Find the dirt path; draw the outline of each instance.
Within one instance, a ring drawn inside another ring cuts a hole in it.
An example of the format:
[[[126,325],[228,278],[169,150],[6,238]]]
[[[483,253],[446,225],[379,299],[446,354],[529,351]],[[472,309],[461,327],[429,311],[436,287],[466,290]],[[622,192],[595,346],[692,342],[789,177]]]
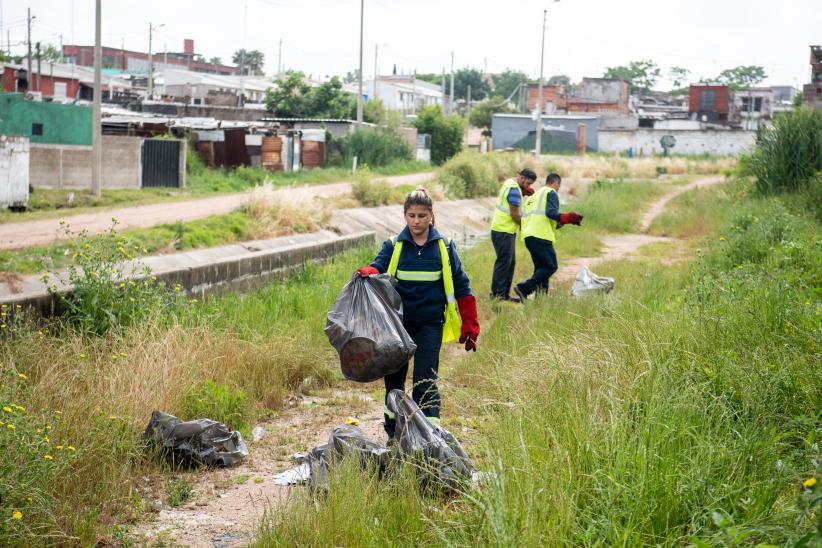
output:
[[[277,486],[271,481],[274,475],[294,465],[288,457],[296,451],[305,451],[320,443],[324,443],[335,426],[343,423],[349,414],[359,420],[361,428],[371,436],[384,442],[385,438],[382,428],[382,402],[375,400],[368,390],[381,388],[380,383],[364,386],[349,382],[348,385],[324,395],[296,401],[294,406],[261,425],[267,432],[260,442],[249,442],[250,457],[243,465],[233,469],[198,473],[185,476],[187,480],[194,483],[194,498],[185,506],[177,509],[163,508],[156,514],[156,519],[140,526],[133,531],[136,539],[149,544],[176,545],[199,547],[226,547],[243,546],[251,543],[266,510],[283,505],[297,488]],[[557,281],[564,284],[573,278],[579,267],[629,257],[645,244],[678,241],[671,238],[653,236],[643,233],[608,236],[604,240],[602,256],[576,259],[564,265],[557,274]],[[646,232],[654,218],[660,214],[667,203],[681,193],[722,182],[723,178],[705,178],[674,190],[653,203],[641,221],[642,232]]]
[[[111,226],[112,218],[118,219],[120,229],[152,227],[159,224],[190,221],[214,215],[225,214],[237,209],[247,200],[248,192],[179,202],[143,205],[68,216],[63,218],[0,224],[0,251],[48,244],[65,238],[60,223],[65,220],[74,232],[86,230],[93,234],[103,232]],[[279,189],[275,192],[284,203],[303,203],[314,197],[324,198],[348,194],[351,189],[351,183],[333,183],[322,185],[304,185]],[[385,178],[391,185],[418,184],[432,180],[434,172],[424,172]]]

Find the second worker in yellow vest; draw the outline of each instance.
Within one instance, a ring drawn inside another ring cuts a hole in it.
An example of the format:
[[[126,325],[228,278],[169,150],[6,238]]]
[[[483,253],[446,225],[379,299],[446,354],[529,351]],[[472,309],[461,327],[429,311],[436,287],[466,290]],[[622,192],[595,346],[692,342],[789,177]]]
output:
[[[550,173],[546,179],[546,186],[527,199],[524,206],[522,220],[522,234],[534,265],[534,272],[531,278],[516,285],[513,289],[523,303],[530,294],[537,292],[547,292],[550,278],[558,268],[557,258],[553,243],[556,239],[557,230],[565,224],[581,224],[582,216],[574,212],[560,213],[558,192],[561,185],[561,177],[555,173]]]
[[[528,169],[522,169],[515,179],[509,179],[504,182],[497,199],[491,227],[491,238],[496,254],[491,285],[491,299],[512,300],[509,294],[511,288],[515,266],[515,250],[517,233],[520,229],[521,217],[521,207],[523,198],[533,193],[531,186],[536,180],[537,176],[534,172]]]

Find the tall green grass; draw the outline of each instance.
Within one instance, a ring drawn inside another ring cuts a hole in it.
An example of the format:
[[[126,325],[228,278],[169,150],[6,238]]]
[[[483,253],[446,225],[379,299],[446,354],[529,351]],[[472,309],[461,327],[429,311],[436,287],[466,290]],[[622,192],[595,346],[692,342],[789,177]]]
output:
[[[738,545],[746,542],[790,546],[806,537],[812,542],[821,510],[806,511],[803,502],[810,489],[802,486],[803,480],[822,474],[817,448],[822,430],[821,304],[822,260],[819,222],[800,209],[788,216],[783,199],[757,199],[747,194],[735,203],[735,213],[720,237],[708,239],[692,262],[673,266],[654,261],[609,263],[598,266],[598,272],[617,278],[617,289],[609,295],[575,299],[559,291],[521,307],[504,304],[491,309],[480,295],[483,327],[479,352],[440,369],[444,395],[444,423],[465,441],[478,467],[490,473],[488,481],[450,501],[409,490],[391,479],[375,484],[353,470],[340,470],[336,486],[351,489],[324,499],[297,498],[264,526],[261,546],[320,545],[325,539],[336,545],[395,544],[475,546],[636,545]],[[467,268],[490,263],[490,248],[481,245],[466,256]],[[373,519],[367,531],[361,524]]]
[[[742,158],[741,166],[743,173],[755,176],[757,190],[763,193],[793,191],[807,188],[815,183],[817,193],[822,192],[822,133],[822,111],[815,109],[799,108],[794,111],[783,113],[775,117],[773,125],[761,128],[758,132],[756,145],[751,153]],[[817,199],[822,198],[818,193]]]

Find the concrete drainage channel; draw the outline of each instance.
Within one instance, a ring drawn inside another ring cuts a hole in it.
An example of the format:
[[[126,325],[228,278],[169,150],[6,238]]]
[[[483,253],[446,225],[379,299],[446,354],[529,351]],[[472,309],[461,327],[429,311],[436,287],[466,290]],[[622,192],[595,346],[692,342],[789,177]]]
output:
[[[335,211],[332,220],[331,229],[313,233],[246,242],[219,247],[144,258],[139,263],[149,267],[153,275],[170,286],[178,284],[191,296],[200,298],[260,288],[275,280],[283,279],[303,268],[307,263],[321,262],[345,250],[365,246],[374,247],[375,254],[380,240],[398,233],[404,226],[402,206],[386,206],[375,208],[361,208]],[[462,246],[469,246],[487,236],[495,199],[486,199],[440,202],[436,207],[436,224],[439,230]],[[7,283],[0,282],[0,304],[33,308],[43,315],[49,316],[59,312],[57,299],[49,293],[39,276],[30,276],[17,281],[12,289]],[[57,291],[64,293],[70,292],[72,287],[58,285]]]

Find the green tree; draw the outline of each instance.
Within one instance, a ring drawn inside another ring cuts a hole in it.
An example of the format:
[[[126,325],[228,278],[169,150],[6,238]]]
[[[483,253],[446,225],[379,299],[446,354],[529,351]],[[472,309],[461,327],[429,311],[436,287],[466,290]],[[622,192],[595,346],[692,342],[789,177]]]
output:
[[[420,110],[414,123],[419,133],[431,135],[431,159],[434,164],[440,165],[462,150],[462,143],[465,130],[465,121],[463,117],[456,115],[444,116],[439,105],[427,105]]]
[[[379,125],[384,125],[387,120],[386,110],[383,102],[377,98],[369,98],[369,100],[363,103],[363,119],[365,122],[372,123]]]
[[[232,62],[239,67],[243,73],[257,75],[263,75],[264,57],[264,53],[258,50],[249,50],[241,49],[236,51],[232,57]]]
[[[514,112],[515,111],[503,97],[498,96],[494,96],[472,106],[469,117],[470,124],[474,127],[483,128],[483,136],[491,136],[491,131],[493,114],[498,113]]]
[[[454,91],[456,100],[464,99],[467,93],[467,89],[470,84],[471,87],[471,100],[479,100],[490,96],[490,87],[481,70],[469,68],[463,68],[454,73]]]
[[[747,66],[739,66],[729,69],[723,70],[716,79],[719,83],[727,84],[732,90],[738,90],[749,89],[764,80],[767,76],[763,67],[752,65]]]
[[[548,79],[547,84],[550,85],[555,85],[570,86],[571,81],[569,76],[560,74],[561,75],[553,75]]]
[[[277,88],[267,90],[265,100],[267,109],[279,117],[304,117],[309,116],[311,87],[305,82],[303,72],[294,72],[286,75],[276,81]]]
[[[52,44],[41,45],[41,60],[48,62],[59,62],[62,58],[62,54],[60,50]]]
[[[342,81],[346,84],[350,84],[358,82],[359,76],[359,68],[356,68],[350,71],[349,71],[343,76]]]
[[[266,96],[266,107],[279,117],[348,118],[354,116],[356,108],[356,102],[354,97],[342,89],[342,83],[338,77],[334,77],[317,87],[313,88],[306,83],[302,72],[293,72],[277,80],[277,88],[268,90]]]
[[[688,69],[682,67],[674,66],[669,69],[668,74],[673,84],[673,88],[678,89],[687,84],[690,73]]]
[[[208,60],[208,63],[213,64],[220,65],[222,64],[222,60],[220,57],[216,56],[212,57]]]
[[[438,85],[442,85],[442,75],[433,73],[416,73],[416,79],[424,81],[430,83]]]
[[[493,84],[493,93],[504,98],[509,97],[520,85],[528,82],[529,80],[528,76],[523,72],[506,68],[503,72],[497,75],[492,78]]]
[[[651,60],[642,60],[638,61],[631,61],[628,65],[624,66],[607,67],[603,77],[610,78],[620,78],[629,83],[632,92],[643,94],[648,94],[661,75],[661,71],[655,62]]]

